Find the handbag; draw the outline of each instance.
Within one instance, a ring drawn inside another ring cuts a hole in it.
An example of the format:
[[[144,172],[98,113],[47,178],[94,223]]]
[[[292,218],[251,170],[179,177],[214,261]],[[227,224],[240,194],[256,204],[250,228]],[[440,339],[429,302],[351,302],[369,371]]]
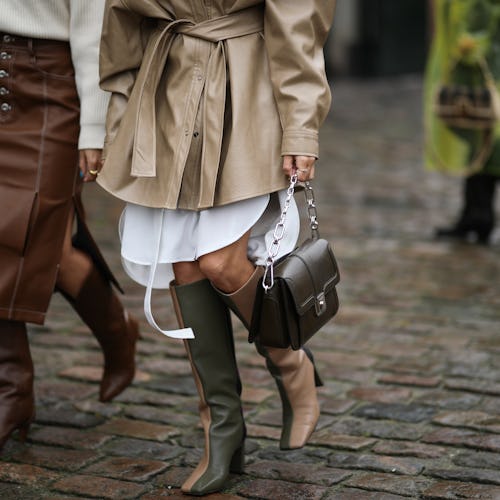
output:
[[[264,346],[298,350],[325,324],[336,314],[339,308],[339,303],[336,286],[339,282],[339,270],[332,249],[328,241],[319,237],[317,214],[312,186],[309,182],[305,183],[306,202],[311,231],[311,236],[293,251],[275,262],[280,242],[283,237],[285,229],[286,214],[297,183],[296,172],[291,179],[281,217],[275,228],[272,243],[269,248],[265,271],[257,289],[249,335],[249,343],[257,340]]]
[[[482,132],[481,141],[476,153],[472,156],[466,168],[468,175],[481,170],[492,152],[494,141],[494,128],[500,119],[500,97],[492,74],[485,59],[481,59],[479,63],[485,82],[483,86],[474,86],[450,84],[442,84],[437,91],[434,103],[434,111],[437,117],[449,128],[468,130],[477,130]],[[433,155],[438,164],[445,166],[446,162],[442,161],[437,151],[433,151]]]
[[[485,59],[481,59],[479,66],[484,78],[484,86],[474,86],[450,84],[441,85],[436,95],[434,109],[437,116],[448,126],[452,128],[471,129],[492,129],[500,118],[500,97],[492,74]]]

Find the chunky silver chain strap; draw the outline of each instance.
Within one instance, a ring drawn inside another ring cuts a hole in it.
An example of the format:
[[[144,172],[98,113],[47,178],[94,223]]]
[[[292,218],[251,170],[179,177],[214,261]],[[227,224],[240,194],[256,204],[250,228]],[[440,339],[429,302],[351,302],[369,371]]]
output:
[[[267,291],[273,287],[274,283],[274,263],[280,247],[281,241],[284,237],[286,224],[286,216],[288,212],[298,179],[297,172],[290,177],[290,184],[287,190],[287,194],[279,221],[276,225],[273,235],[273,241],[268,250],[268,256],[266,260],[266,266],[262,282],[263,289]],[[316,239],[319,237],[317,213],[313,189],[309,181],[305,181],[305,193],[306,203],[312,238]]]

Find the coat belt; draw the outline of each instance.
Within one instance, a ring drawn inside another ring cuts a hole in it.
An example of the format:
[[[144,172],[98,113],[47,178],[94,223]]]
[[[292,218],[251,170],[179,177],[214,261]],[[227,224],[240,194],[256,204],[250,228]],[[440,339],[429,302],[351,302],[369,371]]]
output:
[[[138,94],[138,111],[135,125],[134,142],[131,171],[131,175],[139,177],[154,177],[156,173],[156,96],[159,84],[174,37],[180,35],[198,38],[217,44],[208,59],[205,83],[204,114],[206,125],[203,136],[202,173],[201,196],[207,200],[207,196],[213,200],[219,164],[223,133],[227,74],[224,40],[239,37],[263,31],[263,7],[259,5],[223,16],[196,23],[187,19],[169,20],[161,20],[158,33],[150,42],[145,52],[143,63],[136,82]]]

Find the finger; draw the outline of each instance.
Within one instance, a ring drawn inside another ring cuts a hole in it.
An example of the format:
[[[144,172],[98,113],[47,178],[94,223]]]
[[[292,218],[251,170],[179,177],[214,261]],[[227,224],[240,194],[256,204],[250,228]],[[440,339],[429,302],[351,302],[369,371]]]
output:
[[[83,152],[85,156],[87,165],[87,170],[88,174],[86,178],[86,182],[91,182],[95,181],[101,167],[101,150],[96,150],[91,149],[85,150]]]
[[[314,174],[315,157],[308,156],[304,156],[296,156],[295,161],[297,168],[298,180],[302,182],[309,180],[313,178]]]
[[[286,175],[290,176],[290,178],[293,174],[295,165],[294,164],[294,157],[290,155],[286,155],[284,156],[283,157],[283,169]]]

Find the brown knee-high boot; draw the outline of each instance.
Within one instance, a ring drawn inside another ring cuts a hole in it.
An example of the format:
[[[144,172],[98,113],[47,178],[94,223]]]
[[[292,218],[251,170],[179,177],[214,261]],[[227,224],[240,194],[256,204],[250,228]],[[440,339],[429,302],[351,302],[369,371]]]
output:
[[[33,365],[29,347],[25,323],[14,321],[0,320],[0,450],[14,430],[19,430],[21,440],[25,439],[31,422],[34,417],[35,410],[33,390],[33,380],[34,376]]]
[[[200,398],[199,410],[205,436],[204,456],[189,478],[182,486],[182,492],[194,495],[203,495],[220,490],[231,472],[243,472],[245,428],[240,400],[241,384],[236,363],[230,315],[227,307],[220,299],[207,279],[184,285],[170,285],[174,307],[180,327],[191,327],[196,338],[184,341]]]
[[[100,386],[100,400],[104,402],[109,401],[119,394],[132,382],[135,372],[135,352],[136,342],[139,336],[138,322],[126,311],[107,280],[106,281],[94,266],[76,297],[69,296],[64,290],[60,290],[81,318],[88,326],[100,344],[104,357],[104,371]]]
[[[280,449],[294,449],[303,447],[314,430],[320,413],[316,390],[322,383],[316,371],[312,355],[308,349],[295,350],[264,347],[257,339],[255,343],[258,353],[265,357],[268,369],[276,381],[282,402],[283,416],[283,425],[280,443]],[[263,271],[262,267],[257,267],[253,274],[242,288],[231,294],[218,293],[248,329],[251,321],[256,290]]]

